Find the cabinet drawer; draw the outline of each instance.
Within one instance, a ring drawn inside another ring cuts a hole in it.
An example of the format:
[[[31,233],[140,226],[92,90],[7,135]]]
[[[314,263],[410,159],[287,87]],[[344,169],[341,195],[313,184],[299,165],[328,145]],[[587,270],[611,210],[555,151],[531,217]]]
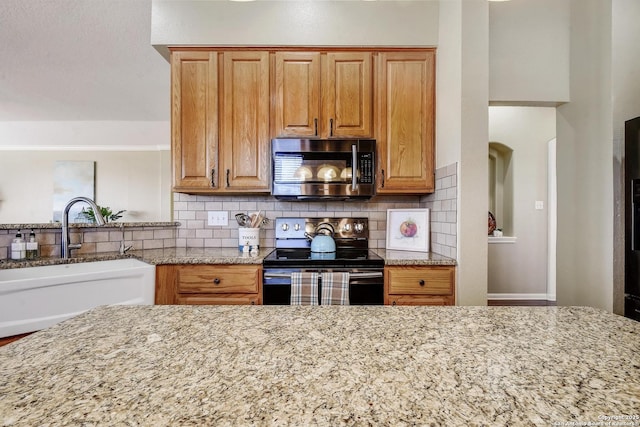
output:
[[[455,304],[455,300],[453,296],[433,296],[411,295],[390,295],[389,298],[388,305],[409,305],[432,306],[449,306]]]
[[[252,265],[205,265],[194,265],[192,266],[183,266],[179,268],[177,276],[177,292],[181,294],[188,293],[206,294],[251,293],[258,293],[261,276],[261,271],[260,266]]]
[[[261,304],[258,294],[224,294],[202,295],[193,295],[178,295],[176,303],[182,305],[257,305]]]
[[[388,267],[386,271],[388,287],[388,294],[429,295],[453,295],[454,279],[454,267],[433,266],[435,267]]]

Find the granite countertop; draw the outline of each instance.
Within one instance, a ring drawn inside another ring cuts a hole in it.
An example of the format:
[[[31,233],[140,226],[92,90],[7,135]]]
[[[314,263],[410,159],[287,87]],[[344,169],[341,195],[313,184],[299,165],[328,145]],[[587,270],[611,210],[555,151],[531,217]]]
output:
[[[236,247],[231,248],[172,248],[131,251],[131,255],[151,264],[157,265],[168,264],[262,264],[263,260],[274,248],[261,248],[257,256],[245,255]]]
[[[81,255],[67,259],[57,257],[43,258],[36,260],[26,260],[22,261],[4,260],[0,262],[0,270],[4,269],[33,267],[50,265],[100,261],[128,258],[135,258],[153,265],[172,264],[262,264],[263,259],[271,252],[272,248],[265,248],[260,250],[257,256],[246,256],[235,247],[233,248],[176,248],[133,250],[124,255],[114,252]]]
[[[385,265],[402,266],[412,266],[445,265],[456,266],[456,260],[431,252],[423,253],[425,252],[400,251],[396,250],[374,249],[375,252],[385,260]]]
[[[72,263],[118,259],[133,257],[154,265],[177,264],[262,264],[263,260],[274,248],[261,248],[257,256],[246,256],[236,247],[230,248],[175,248],[136,250],[129,251],[125,256],[115,252],[83,255],[67,259],[55,258],[43,258],[32,261],[18,261],[6,260],[0,261],[0,269],[19,268]],[[373,249],[373,251],[384,259],[386,265],[456,265],[456,260],[432,253],[407,252],[399,251],[389,251],[382,249]]]
[[[640,323],[593,308],[565,307],[430,307],[188,306],[103,306],[0,348],[0,425],[301,425],[489,425],[493,426],[540,425],[585,425],[623,417],[634,425],[640,424]]]
[[[168,221],[166,222],[109,222],[102,226],[99,226],[94,223],[69,223],[69,228],[96,228],[145,227],[176,227],[180,225],[180,222],[174,221]],[[37,229],[62,229],[62,222],[50,222],[48,223],[24,223],[0,224],[0,230],[14,230]]]

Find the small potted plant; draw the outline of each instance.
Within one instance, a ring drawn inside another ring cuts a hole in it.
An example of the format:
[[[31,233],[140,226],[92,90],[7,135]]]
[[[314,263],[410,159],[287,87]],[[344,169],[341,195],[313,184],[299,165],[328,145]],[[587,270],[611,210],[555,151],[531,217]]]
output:
[[[107,207],[102,207],[98,205],[100,212],[104,218],[105,222],[114,221],[122,217],[122,213],[126,212],[126,210],[121,210],[115,213],[112,212],[111,208]],[[85,213],[90,222],[95,222],[95,214],[92,208],[88,208]]]

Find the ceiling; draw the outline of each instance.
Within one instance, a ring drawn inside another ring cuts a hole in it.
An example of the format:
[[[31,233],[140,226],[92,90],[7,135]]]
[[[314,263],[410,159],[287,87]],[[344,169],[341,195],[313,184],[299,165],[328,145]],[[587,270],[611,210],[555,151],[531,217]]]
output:
[[[0,0],[0,110],[0,121],[169,121],[170,68],[168,62],[150,45],[151,19],[151,0]]]

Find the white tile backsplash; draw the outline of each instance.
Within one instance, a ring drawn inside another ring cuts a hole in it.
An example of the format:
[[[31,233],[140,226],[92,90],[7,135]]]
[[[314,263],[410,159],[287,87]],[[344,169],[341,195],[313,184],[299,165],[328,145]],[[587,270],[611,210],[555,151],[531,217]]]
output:
[[[174,218],[182,223],[177,232],[176,247],[224,247],[237,245],[238,227],[234,217],[237,212],[249,213],[262,210],[269,219],[286,216],[297,217],[320,217],[357,216],[370,218],[370,248],[384,248],[386,244],[386,223],[387,209],[428,207],[431,211],[431,251],[450,257],[456,257],[456,232],[457,163],[436,170],[436,192],[427,196],[379,196],[368,202],[304,202],[280,201],[268,196],[211,196],[176,193],[174,197]],[[206,225],[206,210],[229,210],[229,223],[226,227]],[[274,247],[274,226],[273,222],[262,229],[260,240],[262,247]]]

